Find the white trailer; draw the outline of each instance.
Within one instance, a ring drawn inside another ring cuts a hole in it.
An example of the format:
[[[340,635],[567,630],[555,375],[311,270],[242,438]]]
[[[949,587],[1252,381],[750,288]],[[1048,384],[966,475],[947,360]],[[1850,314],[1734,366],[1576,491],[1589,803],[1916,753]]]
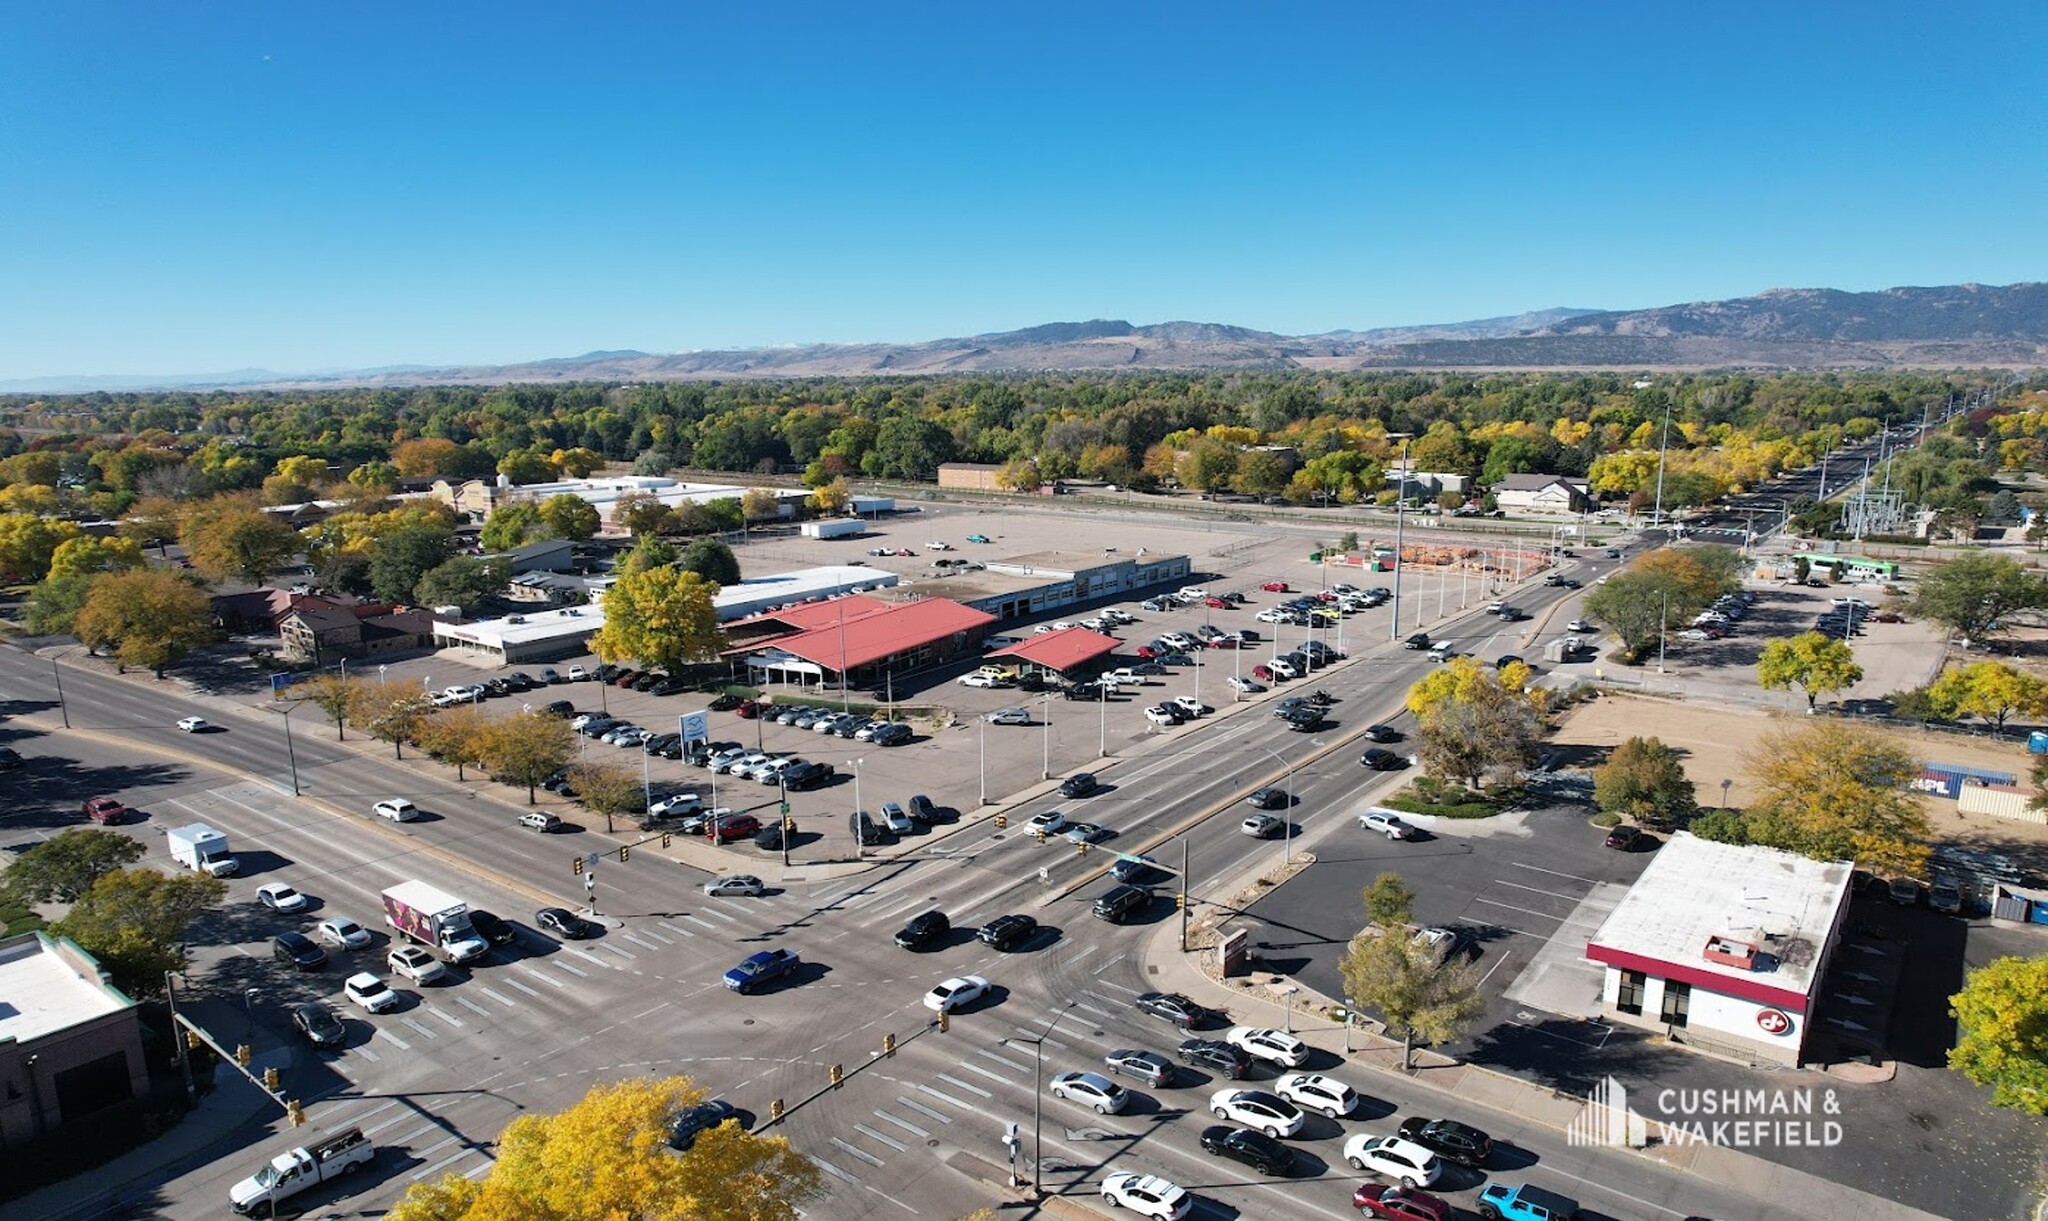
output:
[[[805,537],[817,539],[833,539],[857,537],[866,533],[866,524],[856,518],[838,518],[803,522],[800,527],[800,533]]]

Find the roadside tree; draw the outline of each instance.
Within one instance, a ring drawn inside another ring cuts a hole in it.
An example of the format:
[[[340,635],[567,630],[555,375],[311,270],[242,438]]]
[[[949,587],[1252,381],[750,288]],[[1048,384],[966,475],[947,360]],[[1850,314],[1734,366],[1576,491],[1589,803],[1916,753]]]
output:
[[[71,828],[22,852],[6,870],[0,884],[7,896],[24,905],[49,902],[72,903],[90,891],[99,878],[137,862],[147,853],[142,842],[119,833],[93,828]]]
[[[535,804],[537,787],[555,772],[568,766],[576,757],[575,737],[566,720],[536,712],[527,712],[498,720],[485,733],[481,762],[500,782],[526,786],[530,805]]]
[[[1482,786],[1488,779],[1525,767],[1534,756],[1542,727],[1539,694],[1524,694],[1528,673],[1526,666],[1512,666],[1494,673],[1472,658],[1454,658],[1411,687],[1407,705],[1418,719],[1420,752],[1425,767],[1433,777],[1458,779],[1474,789]]]
[[[1920,763],[1897,740],[1877,731],[1829,718],[1767,733],[1746,763],[1760,791],[1743,815],[1743,829],[1752,842],[1824,860],[1849,859],[1876,873],[1919,876],[1928,858],[1929,822],[1920,798],[1908,785],[1920,773]]]
[[[725,640],[712,601],[717,587],[696,574],[675,568],[657,568],[621,575],[604,596],[605,625],[591,639],[591,650],[605,662],[634,661],[676,673],[687,664],[716,657]]]
[[[377,739],[394,744],[394,758],[403,758],[403,747],[409,741],[415,739],[435,711],[427,696],[419,688],[401,680],[360,681],[355,687],[348,711],[348,719]]]
[[[11,583],[37,583],[49,575],[54,554],[61,544],[79,535],[79,530],[72,523],[31,513],[0,513],[0,581]]]
[[[1410,922],[1415,894],[1398,873],[1388,871],[1377,874],[1370,885],[1363,892],[1364,908],[1370,923],[1386,928],[1402,927]]]
[[[131,666],[149,669],[160,679],[164,668],[213,639],[211,608],[205,593],[170,571],[147,569],[101,575],[94,578],[74,619],[74,633],[90,650],[110,650],[119,670]]]
[[[1928,701],[1947,720],[1971,714],[1992,722],[1997,733],[2001,734],[2009,717],[2015,714],[2036,715],[2048,709],[2048,686],[2041,679],[2000,662],[1986,660],[1944,672],[1927,690]]]
[[[337,740],[345,741],[345,726],[357,697],[358,681],[335,674],[322,673],[312,678],[292,685],[290,689],[293,698],[303,699],[321,710],[337,728]]]
[[[1379,1014],[1389,1033],[1403,1040],[1403,1069],[1412,1068],[1413,1043],[1442,1044],[1461,1038],[1484,1009],[1470,961],[1446,961],[1441,964],[1410,941],[1405,926],[1391,926],[1378,936],[1366,932],[1353,939],[1338,968],[1353,1004]]]
[[[754,1135],[734,1121],[698,1133],[688,1151],[676,1156],[665,1149],[667,1119],[709,1097],[686,1077],[640,1077],[596,1086],[566,1111],[516,1118],[500,1136],[489,1172],[475,1179],[454,1171],[412,1186],[387,1215],[391,1221],[503,1221],[510,1218],[547,1218],[551,1221],[617,1221],[622,1218],[729,1219],[733,1221],[799,1221],[799,1207],[822,1194],[821,1172],[782,1137]]]
[[[69,576],[91,576],[101,573],[133,570],[145,566],[140,544],[130,539],[82,535],[62,542],[54,549],[49,569],[50,579]]]
[[[1685,774],[1677,752],[1656,738],[1631,737],[1614,748],[1605,763],[1594,771],[1594,798],[1600,810],[1620,813],[1637,822],[1672,827],[1695,809],[1695,785]]]
[[[1974,552],[1933,567],[1920,580],[1910,605],[1913,613],[1941,624],[1972,643],[2011,624],[2012,618],[2048,607],[2048,578],[2032,574],[2011,557]]]
[[[189,925],[224,899],[229,889],[222,880],[189,871],[173,875],[149,868],[119,869],[99,876],[63,919],[52,926],[51,932],[73,939],[111,973],[115,985],[133,998],[153,998],[163,994],[165,973],[184,968],[184,941]]]
[[[605,817],[607,833],[612,832],[614,816],[638,812],[645,807],[645,793],[640,776],[619,765],[607,763],[579,763],[569,768],[569,780],[579,800],[593,811]]]
[[[1964,988],[1950,998],[1950,1014],[1956,1019],[1960,1037],[1948,1054],[1948,1065],[1976,1084],[1993,1086],[1993,1104],[2037,1115],[2048,1114],[2048,957],[2003,957],[1967,974]]]
[[[489,755],[488,740],[495,719],[474,704],[459,704],[437,712],[423,723],[418,732],[418,743],[422,751],[444,763],[456,765],[459,781],[466,780],[466,767],[472,765],[485,766]]]
[[[1820,632],[1806,632],[1792,637],[1773,640],[1764,647],[1758,662],[1758,682],[1765,690],[1781,690],[1791,687],[1798,687],[1807,699],[1810,713],[1816,710],[1818,696],[1844,690],[1862,680],[1864,672],[1846,641],[1831,639]]]

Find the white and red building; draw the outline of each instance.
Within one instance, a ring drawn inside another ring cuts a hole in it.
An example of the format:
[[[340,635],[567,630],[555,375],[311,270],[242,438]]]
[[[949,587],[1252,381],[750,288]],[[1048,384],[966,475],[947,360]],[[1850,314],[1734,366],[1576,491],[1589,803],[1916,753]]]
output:
[[[1848,861],[1819,861],[1775,849],[1717,843],[1682,833],[1673,834],[1588,944],[1586,957],[1605,966],[1601,1006],[1607,1019],[1665,1034],[1676,1042],[1761,1063],[1798,1066],[1813,1028],[1820,987],[1849,911],[1853,864]]]

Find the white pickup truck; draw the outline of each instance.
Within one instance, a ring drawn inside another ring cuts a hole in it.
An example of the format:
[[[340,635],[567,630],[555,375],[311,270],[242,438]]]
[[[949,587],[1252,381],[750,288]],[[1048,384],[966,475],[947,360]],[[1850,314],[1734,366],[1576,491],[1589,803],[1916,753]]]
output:
[[[268,1165],[230,1189],[230,1204],[236,1213],[246,1215],[265,1205],[274,1206],[277,1201],[294,1195],[314,1185],[353,1171],[375,1158],[375,1148],[359,1128],[351,1128],[317,1144],[294,1148],[273,1158]]]

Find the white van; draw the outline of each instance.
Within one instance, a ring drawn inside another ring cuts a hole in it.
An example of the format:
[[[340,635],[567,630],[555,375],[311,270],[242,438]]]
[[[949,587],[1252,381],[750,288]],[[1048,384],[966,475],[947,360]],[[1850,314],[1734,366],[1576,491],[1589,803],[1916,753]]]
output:
[[[373,808],[373,812],[376,816],[389,819],[396,822],[404,822],[413,820],[419,817],[421,811],[412,803],[404,798],[378,801]]]
[[[1450,641],[1439,640],[1433,644],[1428,653],[1429,660],[1436,662],[1447,662],[1455,653],[1454,645]]]

